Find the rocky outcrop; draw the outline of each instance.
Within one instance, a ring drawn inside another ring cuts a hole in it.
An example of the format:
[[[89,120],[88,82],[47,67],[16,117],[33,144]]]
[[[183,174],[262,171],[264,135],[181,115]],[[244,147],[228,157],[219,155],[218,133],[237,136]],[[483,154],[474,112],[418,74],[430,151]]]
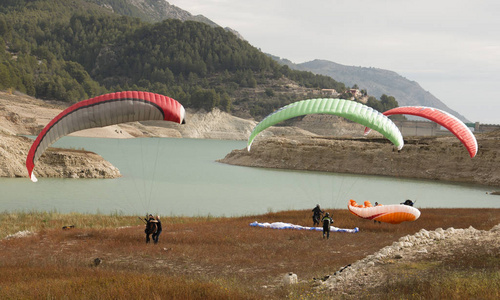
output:
[[[59,149],[49,148],[36,163],[36,177],[43,177],[85,178],[115,178],[121,176],[119,170],[100,156],[92,152],[80,150]],[[28,177],[25,162],[32,140],[28,138],[20,136],[14,136],[0,132],[0,177]]]
[[[472,227],[465,229],[456,229],[452,227],[445,230],[441,228],[431,231],[423,229],[413,235],[409,235],[402,237],[391,245],[383,248],[375,253],[342,268],[334,273],[316,281],[317,287],[337,291],[346,291],[351,289],[355,289],[380,286],[385,283],[390,275],[386,266],[394,263],[394,261],[403,262],[408,262],[412,261],[421,262],[432,253],[438,260],[443,257],[449,256],[472,249],[472,245],[478,246],[479,245],[492,252],[496,251],[500,245],[500,224],[495,226],[490,231],[478,230]]]
[[[53,118],[65,108],[59,102],[49,103],[19,94],[15,95],[0,92],[0,177],[28,177],[25,163],[28,152],[33,140],[21,135],[36,135]],[[121,176],[119,170],[100,156],[92,152],[80,150],[70,150],[49,148],[36,163],[35,172],[37,177],[95,178],[113,178]],[[112,129],[106,129],[116,134]]]
[[[52,148],[45,152],[36,165],[36,174],[40,177],[52,177],[75,178],[115,178],[121,176],[119,170],[110,163],[97,154],[92,152],[80,150],[58,149]]]
[[[278,137],[263,138],[259,136],[253,145],[250,152],[245,149],[234,150],[218,162],[245,166],[288,169],[322,171],[330,172],[360,174],[439,180],[454,182],[462,182],[494,186],[500,186],[500,143],[500,131],[477,135],[479,150],[475,158],[470,158],[467,151],[457,138],[452,136],[446,137],[418,138],[406,139],[404,148],[400,151],[395,150],[392,144],[384,138],[340,138],[312,136]]]
[[[202,110],[197,111],[188,109],[186,113],[186,124],[182,125],[170,122],[154,121],[142,122],[138,125],[147,125],[150,134],[158,134],[162,128],[174,130],[179,133],[179,137],[188,138],[216,139],[227,140],[247,140],[250,134],[256,125],[256,121],[241,118],[233,116],[228,113],[215,109],[210,112]],[[263,136],[284,135],[303,135],[310,136],[314,134],[306,130],[295,127],[271,127],[262,134]],[[137,123],[131,123],[131,126],[138,126]]]

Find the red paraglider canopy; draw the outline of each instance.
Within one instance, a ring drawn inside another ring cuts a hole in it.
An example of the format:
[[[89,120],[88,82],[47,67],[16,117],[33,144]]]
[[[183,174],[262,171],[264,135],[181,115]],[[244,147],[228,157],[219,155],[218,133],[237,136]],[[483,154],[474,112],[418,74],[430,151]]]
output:
[[[477,154],[478,146],[476,138],[468,127],[464,123],[454,116],[444,111],[435,108],[419,106],[404,106],[402,107],[397,107],[384,112],[383,114],[387,116],[398,114],[404,114],[417,116],[425,118],[437,123],[447,129],[457,137],[464,145],[467,149],[471,158],[472,158]],[[364,133],[365,135],[369,133],[370,129],[366,127]]]
[[[177,101],[171,98],[161,95],[148,92],[134,91],[121,92],[106,94],[82,101],[70,106],[49,122],[37,137],[30,149],[26,161],[26,165],[29,176],[33,182],[37,180],[33,173],[34,164],[48,147],[60,138],[73,132],[89,128],[102,127],[127,122],[153,120],[161,120],[175,122],[183,124],[185,115],[184,107]]]

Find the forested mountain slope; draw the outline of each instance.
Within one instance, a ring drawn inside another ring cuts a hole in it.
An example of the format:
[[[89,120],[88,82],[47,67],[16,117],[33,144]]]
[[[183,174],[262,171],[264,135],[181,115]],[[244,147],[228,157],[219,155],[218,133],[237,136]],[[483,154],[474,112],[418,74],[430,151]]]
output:
[[[330,77],[309,72],[292,70],[287,66],[282,66],[245,41],[219,27],[215,28],[205,24],[191,21],[167,20],[155,23],[148,23],[136,18],[115,14],[108,8],[83,0],[5,0],[0,3],[0,47],[6,50],[0,52],[0,89],[14,89],[38,98],[74,102],[108,92],[133,89],[161,93],[178,99],[185,107],[211,109],[215,107],[243,116],[259,118],[277,108],[305,97],[317,95],[321,89],[332,88],[342,91],[346,86]]]

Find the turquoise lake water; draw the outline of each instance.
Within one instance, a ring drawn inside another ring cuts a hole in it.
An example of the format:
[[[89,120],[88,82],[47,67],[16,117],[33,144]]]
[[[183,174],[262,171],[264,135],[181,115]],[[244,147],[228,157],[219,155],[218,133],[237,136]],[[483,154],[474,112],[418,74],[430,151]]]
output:
[[[268,169],[234,166],[215,162],[232,150],[245,148],[247,141],[159,138],[108,139],[73,137],[64,137],[53,145],[59,147],[90,150],[99,154],[120,169],[123,177],[115,179],[55,179],[39,177],[36,184],[25,178],[0,178],[0,211],[31,210],[92,213],[118,213],[130,215],[143,215],[147,213],[166,215],[206,216],[239,216],[294,209],[312,209],[317,203],[326,208],[346,208],[350,198],[360,202],[368,200],[385,204],[401,203],[406,199],[416,200],[416,208],[483,208],[487,207],[500,208],[500,196],[488,195],[492,187],[403,179],[386,177]]]

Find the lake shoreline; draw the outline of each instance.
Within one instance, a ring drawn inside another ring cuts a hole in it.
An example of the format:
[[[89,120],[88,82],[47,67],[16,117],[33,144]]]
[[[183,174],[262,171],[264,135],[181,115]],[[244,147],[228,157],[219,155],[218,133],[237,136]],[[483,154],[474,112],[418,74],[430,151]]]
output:
[[[494,189],[500,185],[500,130],[494,132],[476,135],[479,146],[478,153],[474,158],[470,158],[466,150],[457,138],[452,136],[436,137],[409,137],[405,139],[405,145],[401,151],[397,151],[388,140],[381,138],[351,138],[294,136],[262,138],[255,142],[250,151],[246,149],[234,150],[217,162],[242,166],[283,169],[317,171],[354,174],[386,176],[397,178],[420,179],[433,180],[454,183],[463,183],[490,186]]]

